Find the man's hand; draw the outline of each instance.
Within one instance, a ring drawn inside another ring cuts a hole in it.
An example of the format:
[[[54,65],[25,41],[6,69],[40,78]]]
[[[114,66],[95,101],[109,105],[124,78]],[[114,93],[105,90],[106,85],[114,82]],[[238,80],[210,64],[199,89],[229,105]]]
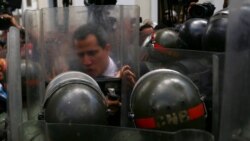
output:
[[[134,85],[136,81],[136,76],[132,71],[130,66],[128,65],[123,66],[118,72],[117,71],[116,77],[123,79],[125,79],[128,83],[130,86],[134,86]]]

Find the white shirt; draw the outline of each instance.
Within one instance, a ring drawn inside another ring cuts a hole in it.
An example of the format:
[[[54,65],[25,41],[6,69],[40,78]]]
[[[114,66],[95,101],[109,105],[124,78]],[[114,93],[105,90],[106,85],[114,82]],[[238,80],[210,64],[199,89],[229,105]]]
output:
[[[107,68],[103,74],[103,76],[114,77],[115,76],[118,69],[117,66],[111,58],[109,56],[109,63]]]

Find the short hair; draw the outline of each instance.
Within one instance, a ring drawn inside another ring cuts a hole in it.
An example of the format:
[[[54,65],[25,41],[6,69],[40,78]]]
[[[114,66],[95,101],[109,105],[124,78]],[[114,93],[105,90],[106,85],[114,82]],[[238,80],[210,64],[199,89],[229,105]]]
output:
[[[147,28],[151,28],[154,29],[152,25],[149,24],[145,24],[141,26],[139,30],[140,31],[142,31]]]
[[[99,45],[103,48],[106,46],[107,42],[107,35],[104,29],[99,25],[94,24],[90,23],[83,25],[77,28],[74,33],[73,36],[73,40],[81,40],[86,39],[87,36],[92,34],[93,35],[97,38],[97,41]]]

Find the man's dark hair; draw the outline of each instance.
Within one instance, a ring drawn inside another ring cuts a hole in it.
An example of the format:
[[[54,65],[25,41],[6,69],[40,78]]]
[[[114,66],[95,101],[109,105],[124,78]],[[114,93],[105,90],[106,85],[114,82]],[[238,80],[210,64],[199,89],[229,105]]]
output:
[[[139,30],[140,31],[141,31],[147,28],[153,28],[153,26],[149,24],[145,24],[141,26]]]
[[[92,34],[93,35],[97,38],[98,43],[102,48],[106,46],[107,42],[107,35],[104,29],[98,25],[89,23],[84,25],[83,25],[76,29],[76,30],[73,35],[73,40],[81,40],[86,39],[87,36]]]

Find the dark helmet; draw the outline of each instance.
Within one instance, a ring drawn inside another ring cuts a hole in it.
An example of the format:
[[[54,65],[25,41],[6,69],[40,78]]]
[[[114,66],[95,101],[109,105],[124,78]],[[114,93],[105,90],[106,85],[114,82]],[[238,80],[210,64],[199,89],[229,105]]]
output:
[[[202,37],[204,33],[208,22],[207,21],[207,20],[199,18],[192,18],[183,23],[184,24],[180,27],[179,32],[180,43],[182,46],[180,47],[184,49],[197,50],[202,50]]]
[[[33,87],[38,85],[40,74],[41,76],[41,68],[39,64],[30,60],[28,60],[22,59],[21,62],[21,73],[22,85],[23,93],[26,93],[26,87]]]
[[[225,10],[220,11],[210,18],[207,28],[203,36],[202,42],[203,50],[208,51],[224,52],[225,51],[226,41],[226,34],[228,22],[228,19],[229,11],[225,9]]]
[[[172,59],[170,58],[176,57],[176,52],[170,49],[174,49],[178,48],[178,34],[174,31],[170,29],[160,29],[162,30],[157,30],[156,32],[151,34],[151,36],[148,36],[145,40],[142,46],[142,53],[148,53],[150,57],[157,58],[163,58],[163,60],[167,60]],[[166,58],[167,56],[167,59]]]
[[[177,44],[178,38],[178,34],[174,31],[170,29],[164,28],[166,29],[161,29],[156,31],[156,32],[151,34],[151,43],[152,43],[154,48],[157,48],[161,47],[166,48],[178,48]]]
[[[189,128],[197,128],[199,129],[204,128],[205,122],[205,117],[206,111],[203,103],[200,98],[199,91],[195,84],[188,78],[180,73],[176,71],[165,69],[159,69],[150,72],[141,77],[137,82],[132,92],[130,104],[131,111],[134,117],[135,126],[141,128],[160,129],[158,130],[175,131],[180,129]]]
[[[90,124],[100,124],[105,125],[107,122],[107,105],[105,100],[105,96],[104,96],[95,80],[86,74],[79,72],[74,71],[70,71],[61,74],[54,78],[49,84],[46,90],[46,95],[45,100],[43,105],[44,111],[44,117],[46,122],[63,123],[69,123]]]

